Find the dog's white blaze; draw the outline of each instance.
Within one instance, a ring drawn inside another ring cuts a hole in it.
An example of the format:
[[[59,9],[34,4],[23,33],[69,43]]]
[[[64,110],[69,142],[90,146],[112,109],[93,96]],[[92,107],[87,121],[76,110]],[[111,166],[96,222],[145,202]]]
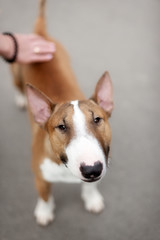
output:
[[[40,164],[40,168],[42,172],[43,177],[46,181],[51,182],[58,182],[75,183],[79,183],[80,181],[80,179],[75,177],[70,171],[68,168],[66,168],[64,164],[61,164],[59,165],[55,163],[48,158],[45,158],[41,165]]]
[[[104,175],[106,171],[105,157],[100,145],[95,137],[88,132],[87,127],[85,116],[83,112],[81,110],[78,105],[78,101],[72,101],[71,103],[73,106],[74,113],[73,114],[73,126],[75,134],[75,137],[73,138],[69,144],[66,149],[66,153],[69,160],[67,164],[68,167],[74,175],[80,177],[78,178],[82,178],[82,176],[79,168],[82,163],[84,163],[87,165],[93,166],[96,161],[100,161],[103,165],[103,171],[102,175]]]
[[[86,128],[85,117],[81,110],[80,109],[78,105],[78,100],[74,101],[71,101],[71,103],[73,106],[74,111],[73,118],[73,122],[75,131],[77,136],[82,136],[86,134]]]

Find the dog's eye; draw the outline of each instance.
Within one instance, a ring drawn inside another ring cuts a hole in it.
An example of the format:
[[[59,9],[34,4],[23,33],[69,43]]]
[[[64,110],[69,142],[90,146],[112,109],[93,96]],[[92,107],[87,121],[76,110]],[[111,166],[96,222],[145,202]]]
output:
[[[100,117],[96,117],[95,119],[94,117],[94,123],[97,124],[101,121],[101,118]]]
[[[62,125],[60,125],[57,127],[60,131],[65,132],[67,129],[66,125],[60,124]]]

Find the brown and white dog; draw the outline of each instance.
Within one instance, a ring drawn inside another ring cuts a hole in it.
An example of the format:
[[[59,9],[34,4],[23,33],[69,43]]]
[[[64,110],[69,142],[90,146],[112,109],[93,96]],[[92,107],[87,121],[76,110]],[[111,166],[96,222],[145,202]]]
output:
[[[32,164],[35,177],[36,188],[39,194],[39,198],[34,212],[37,222],[42,225],[46,225],[54,219],[54,202],[51,193],[51,183],[55,182],[76,183],[82,183],[82,197],[86,210],[97,213],[100,212],[104,207],[103,197],[98,190],[96,182],[101,179],[105,175],[107,165],[111,139],[111,133],[108,121],[113,108],[113,102],[112,83],[108,72],[105,72],[98,82],[94,93],[90,99],[86,100],[77,83],[71,68],[69,59],[67,54],[59,42],[50,38],[46,32],[44,13],[45,0],[41,0],[40,7],[40,13],[35,26],[35,32],[48,40],[53,41],[56,45],[56,52],[53,59],[49,62],[24,65],[13,64],[12,69],[15,83],[21,92],[26,92],[28,101],[28,106],[33,135],[33,153]]]

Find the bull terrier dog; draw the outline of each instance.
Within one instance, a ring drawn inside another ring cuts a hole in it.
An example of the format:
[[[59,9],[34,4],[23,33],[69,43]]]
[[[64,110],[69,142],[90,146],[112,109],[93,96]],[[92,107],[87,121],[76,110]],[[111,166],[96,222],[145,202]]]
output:
[[[44,226],[54,220],[54,210],[55,206],[53,196],[51,193],[51,183],[61,182],[70,183],[82,183],[82,191],[81,195],[86,209],[91,212],[98,213],[102,211],[104,207],[104,201],[102,196],[97,187],[97,182],[101,180],[106,173],[111,141],[111,132],[108,120],[113,109],[113,96],[112,83],[108,72],[104,73],[96,85],[95,90],[90,99],[86,99],[80,89],[73,73],[68,55],[62,45],[54,39],[50,38],[46,31],[45,16],[45,0],[41,0],[39,13],[35,25],[34,32],[47,40],[55,42],[56,47],[56,51],[52,60],[47,62],[22,65],[14,63],[12,67],[13,76],[16,87],[27,97],[27,103],[30,119],[33,137],[32,148],[32,166],[35,178],[35,185],[39,196],[34,213],[37,223]],[[24,101],[19,103],[23,106]]]

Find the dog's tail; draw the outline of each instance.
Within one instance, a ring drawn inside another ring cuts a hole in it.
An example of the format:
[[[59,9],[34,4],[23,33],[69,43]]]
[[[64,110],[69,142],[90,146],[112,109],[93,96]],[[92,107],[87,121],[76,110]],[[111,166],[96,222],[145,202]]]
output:
[[[45,16],[45,12],[46,0],[39,0],[39,10],[38,17],[35,23],[34,31],[35,33],[44,37],[47,35],[46,26]]]

